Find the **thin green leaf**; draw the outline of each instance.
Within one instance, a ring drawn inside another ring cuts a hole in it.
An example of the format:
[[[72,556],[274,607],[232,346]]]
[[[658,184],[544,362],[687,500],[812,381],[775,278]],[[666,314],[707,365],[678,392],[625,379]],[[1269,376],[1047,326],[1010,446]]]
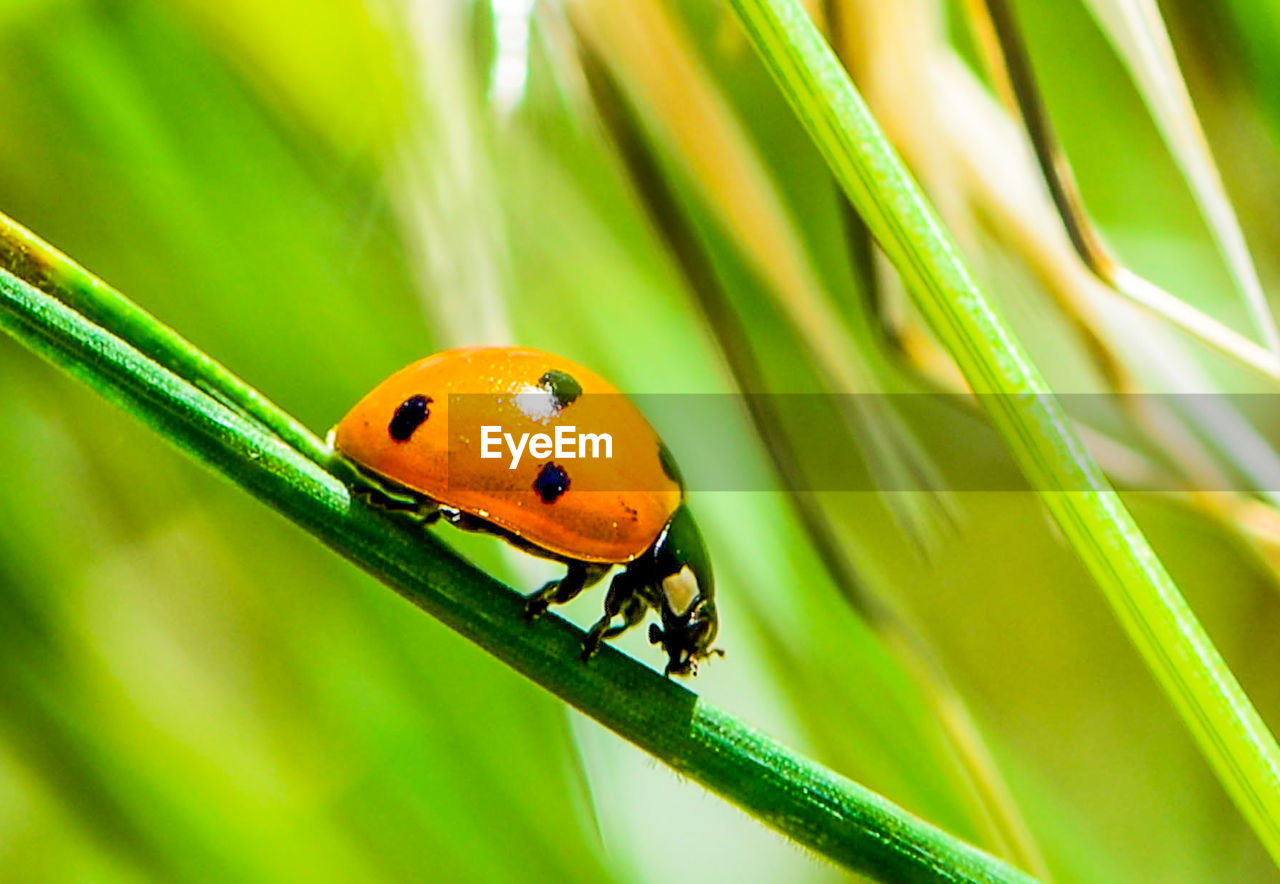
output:
[[[112,333],[127,340],[149,358],[253,418],[314,462],[321,462],[328,457],[328,450],[302,425],[216,361],[192,347],[177,334],[55,248],[4,215],[0,213],[0,265],[38,289],[53,295]]]
[[[1072,429],[1068,419],[1021,344],[990,307],[933,210],[882,133],[844,71],[797,0],[732,0],[732,4],[761,56],[880,245],[897,268],[915,302],[983,402],[989,416],[1066,538],[1098,581],[1117,616],[1159,680],[1228,791],[1275,860],[1280,860],[1280,749],[1136,525]]]
[[[768,396],[746,395],[745,402],[755,428],[785,488],[786,499],[808,535],[828,575],[846,601],[895,652],[931,706],[961,774],[968,796],[999,853],[1038,875],[1049,873],[1042,855],[970,710],[927,640],[918,629],[882,598],[864,577],[815,496],[795,490],[805,486],[801,453],[794,447],[784,421]],[[582,51],[583,72],[599,114],[616,147],[617,154],[649,216],[683,274],[687,286],[708,319],[741,391],[767,390],[767,375],[750,345],[749,336],[694,229],[642,137],[640,125],[607,70],[585,45]]]

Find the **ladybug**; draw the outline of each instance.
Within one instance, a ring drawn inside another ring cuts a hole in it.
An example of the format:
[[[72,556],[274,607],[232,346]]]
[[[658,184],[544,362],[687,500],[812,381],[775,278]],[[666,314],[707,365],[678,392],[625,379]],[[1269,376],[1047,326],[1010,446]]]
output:
[[[620,565],[606,596],[603,616],[591,627],[583,643],[582,659],[589,659],[601,643],[640,623],[652,608],[662,622],[650,626],[649,639],[667,652],[666,675],[694,675],[699,661],[723,651],[710,647],[718,632],[713,573],[701,534],[686,504],[683,481],[669,450],[632,402],[596,373],[567,359],[528,348],[474,347],[444,351],[418,361],[393,374],[362,399],[328,434],[336,465],[347,467],[357,492],[375,506],[412,512],[429,524],[441,518],[460,529],[498,535],[526,552],[566,564],[567,573],[526,597],[526,617],[537,617],[552,604],[566,603]]]

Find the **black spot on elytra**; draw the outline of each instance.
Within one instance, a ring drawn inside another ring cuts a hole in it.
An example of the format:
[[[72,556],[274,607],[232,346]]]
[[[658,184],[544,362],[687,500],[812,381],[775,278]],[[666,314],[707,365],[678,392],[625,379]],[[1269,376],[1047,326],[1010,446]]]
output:
[[[429,405],[433,400],[425,395],[419,394],[411,397],[403,402],[397,409],[389,424],[388,430],[391,437],[398,442],[408,441],[415,431],[426,421],[430,414]]]
[[[567,472],[560,466],[552,462],[547,462],[541,469],[533,484],[533,488],[539,495],[544,503],[550,504],[556,501],[568,489],[570,482]]]
[[[664,442],[659,441],[658,454],[661,466],[665,475],[679,486],[682,491],[685,487],[684,480],[680,470],[671,452]]]
[[[571,375],[559,370],[549,370],[538,380],[538,386],[549,393],[552,397],[558,410],[562,410],[576,400],[582,394],[582,387]]]

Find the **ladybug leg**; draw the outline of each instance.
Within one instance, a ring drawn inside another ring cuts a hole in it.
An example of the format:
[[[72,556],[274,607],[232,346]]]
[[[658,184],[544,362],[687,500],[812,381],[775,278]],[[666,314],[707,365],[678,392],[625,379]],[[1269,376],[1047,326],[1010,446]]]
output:
[[[412,497],[389,494],[380,489],[371,486],[353,487],[353,495],[375,508],[394,513],[428,525],[433,524],[441,515],[439,505],[428,499],[420,497]]]
[[[640,595],[633,595],[624,605],[620,613],[623,618],[624,623],[608,628],[603,635],[604,639],[610,640],[641,623],[644,619],[649,610],[649,606]]]
[[[568,575],[562,580],[552,600],[554,604],[564,604],[572,600],[583,590],[599,582],[611,568],[610,565],[593,563],[585,565],[576,565],[582,575],[577,579],[571,582]],[[570,566],[571,575],[575,566]]]
[[[602,639],[615,635],[629,626],[638,621],[644,617],[645,603],[636,592],[636,586],[629,572],[624,571],[614,577],[605,600],[604,614],[591,628],[584,640],[581,658],[585,662],[596,652]],[[612,619],[621,613],[627,621],[626,626],[611,628]],[[633,609],[639,607],[639,614],[635,616]]]
[[[439,517],[439,507],[437,503],[421,495],[400,487],[394,487],[386,481],[361,469],[341,456],[335,456],[329,466],[351,489],[353,496],[373,507],[387,511],[406,514],[411,518],[420,519],[429,525]]]
[[[593,563],[571,562],[564,578],[546,583],[543,587],[526,598],[524,617],[531,620],[543,614],[551,604],[563,604],[572,600],[585,588],[599,581],[609,569],[609,566]]]
[[[394,496],[376,488],[368,487],[358,492],[371,506],[388,511],[411,512],[415,513],[419,511],[421,505],[420,501],[411,498]]]

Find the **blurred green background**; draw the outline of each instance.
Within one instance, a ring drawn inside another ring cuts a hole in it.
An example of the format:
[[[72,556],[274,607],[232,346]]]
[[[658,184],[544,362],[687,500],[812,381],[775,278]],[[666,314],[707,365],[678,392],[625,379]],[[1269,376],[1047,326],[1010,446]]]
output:
[[[0,879],[11,880],[829,880],[837,872],[564,707],[14,343],[0,340]],[[648,219],[591,106],[572,43],[577,21],[560,4],[455,0],[3,0],[0,4],[0,205],[322,433],[375,382],[415,358],[457,343],[523,343],[582,361],[634,393],[733,392],[733,380],[712,331]],[[828,493],[822,504],[873,592],[915,624],[973,714],[1045,865],[1058,880],[1272,881],[1272,868],[1089,581],[1029,494],[964,492],[951,495]],[[714,702],[950,831],[999,852],[919,678],[834,587],[781,492],[703,493],[692,500],[718,568],[726,659],[708,665],[691,686]],[[706,118],[683,130],[659,86],[679,81],[655,44],[611,45],[609,4],[577,3],[605,36],[597,47],[632,98],[764,364],[772,393],[824,389],[768,283],[794,256],[869,368],[868,391],[917,389],[915,375],[883,341],[869,294],[892,301],[894,282],[850,241],[834,186],[722,4],[636,2],[671,26],[761,177],[786,238],[764,238],[693,156],[715,156]],[[1080,0],[1019,2],[1047,99],[1097,220],[1127,262],[1193,303],[1243,328],[1243,314],[1192,201],[1116,54]],[[947,170],[957,154],[928,106],[876,101],[886,85],[927,76],[919,44],[977,67],[963,7],[912,0],[889,27],[871,2],[826,3],[877,49],[849,62],[893,134],[916,131],[938,161],[904,146],[990,290],[1060,391],[1106,390],[1083,348],[989,212]],[[1280,13],[1264,0],[1216,4],[1164,3],[1181,61],[1265,283],[1277,283],[1280,104],[1273,49]],[[1265,718],[1280,723],[1280,601],[1273,561],[1245,527],[1157,494],[1130,494],[1126,500]],[[999,441],[977,419],[954,413],[899,428],[897,457],[917,448],[942,470],[1000,470]],[[516,587],[532,587],[555,570],[485,539],[441,531],[450,543]],[[1124,320],[1227,391],[1259,389],[1227,362],[1171,339],[1157,322]],[[767,475],[763,445],[745,417],[723,450]],[[566,614],[582,624],[594,619],[602,594],[586,593]],[[638,634],[621,645],[651,665],[661,661]]]

